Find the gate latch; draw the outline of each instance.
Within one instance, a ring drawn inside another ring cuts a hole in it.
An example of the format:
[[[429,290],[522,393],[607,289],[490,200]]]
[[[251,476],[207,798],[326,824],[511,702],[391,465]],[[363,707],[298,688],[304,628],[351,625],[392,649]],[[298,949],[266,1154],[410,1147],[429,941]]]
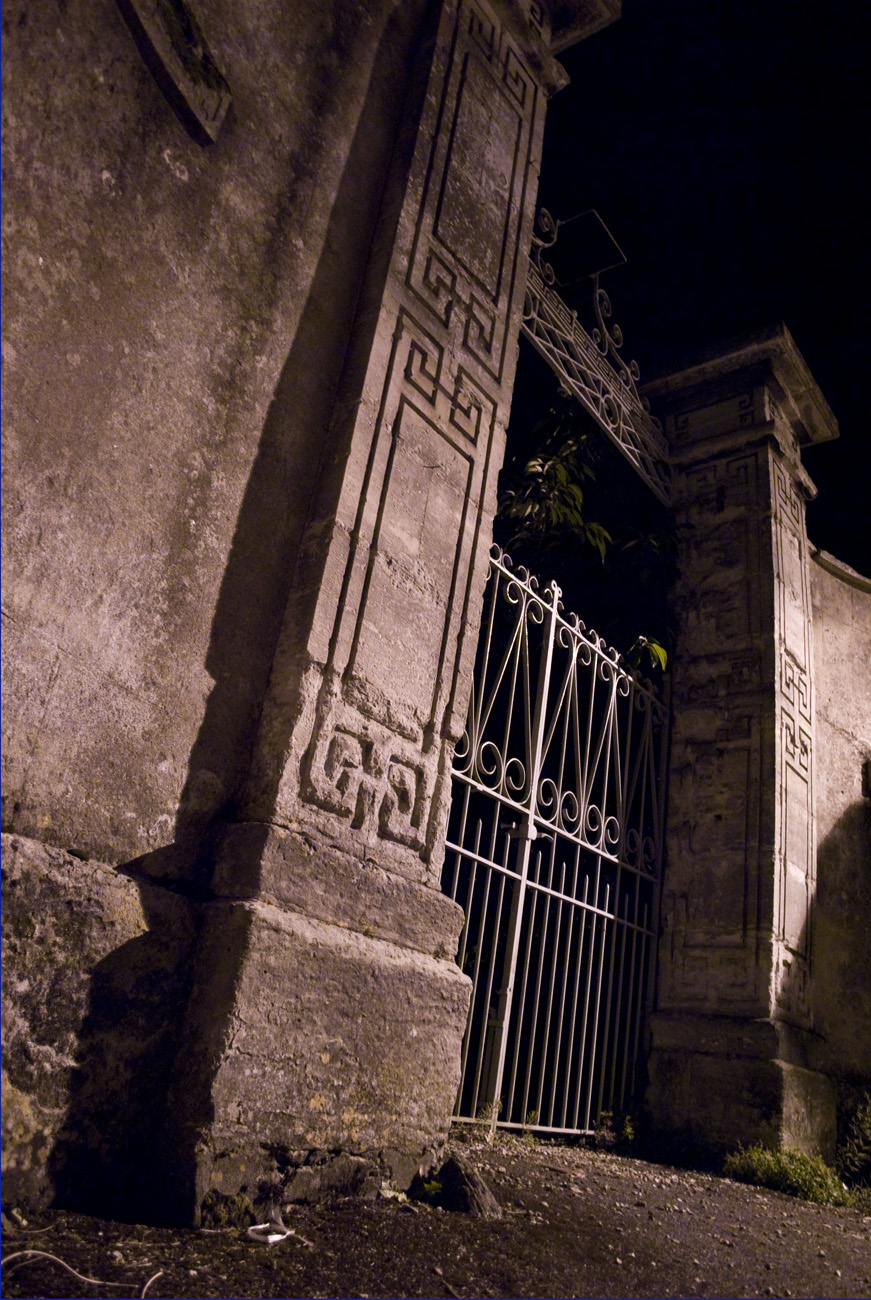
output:
[[[552,836],[539,832],[535,825],[524,822],[518,823],[500,823],[500,830],[504,831],[510,838],[527,841],[533,841],[539,838],[551,840]]]
[[[499,827],[500,831],[504,831],[510,840],[538,840],[538,834],[536,827],[532,826],[527,822],[502,822]]]

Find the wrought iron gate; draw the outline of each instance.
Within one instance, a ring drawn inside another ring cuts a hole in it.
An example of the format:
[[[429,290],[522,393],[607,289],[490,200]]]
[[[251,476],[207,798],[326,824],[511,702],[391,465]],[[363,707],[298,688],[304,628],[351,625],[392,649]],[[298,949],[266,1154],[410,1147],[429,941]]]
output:
[[[662,844],[667,707],[650,686],[637,679],[600,637],[562,609],[557,586],[540,590],[536,581],[494,546],[467,729],[456,751],[443,887],[466,911],[457,962],[474,980],[456,1113],[457,1119],[491,1118],[497,1123],[567,1134],[589,1133],[602,1110],[626,1110],[633,1095],[654,957]]]

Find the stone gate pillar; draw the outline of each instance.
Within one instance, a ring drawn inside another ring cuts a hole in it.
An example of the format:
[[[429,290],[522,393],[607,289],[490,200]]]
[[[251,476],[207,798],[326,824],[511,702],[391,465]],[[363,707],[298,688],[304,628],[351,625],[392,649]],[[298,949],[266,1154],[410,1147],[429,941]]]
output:
[[[834,1141],[834,1103],[830,1083],[820,1071],[809,996],[815,883],[812,631],[804,503],[816,492],[800,463],[800,446],[837,436],[837,425],[787,330],[782,326],[727,354],[648,386],[646,392],[665,419],[673,450],[680,575],[677,588],[678,644],[673,676],[673,723],[658,978],[647,1101],[654,1133],[688,1149],[718,1155],[742,1142],[761,1140],[825,1152]]]
[[[462,916],[438,889],[453,745],[463,727],[515,364],[546,99],[566,78],[547,48],[541,5],[508,0],[445,0],[424,73],[425,88],[406,116],[387,190],[272,673],[248,792],[239,821],[221,834],[172,1110],[170,1163],[176,1170],[178,1214],[193,1218],[209,1189],[234,1194],[265,1171],[286,1169],[312,1148],[374,1154],[405,1185],[446,1133],[457,1085],[470,987],[453,962]]]

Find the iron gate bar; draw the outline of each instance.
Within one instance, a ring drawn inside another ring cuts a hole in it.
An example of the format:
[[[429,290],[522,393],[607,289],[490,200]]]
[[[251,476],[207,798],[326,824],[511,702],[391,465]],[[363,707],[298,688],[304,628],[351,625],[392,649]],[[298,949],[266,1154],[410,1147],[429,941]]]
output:
[[[587,1133],[603,1108],[621,1107],[632,1092],[652,974],[653,932],[658,917],[667,703],[630,673],[617,654],[575,617],[564,612],[554,583],[541,592],[534,578],[493,547],[483,630],[466,731],[454,755],[454,793],[443,880],[445,891],[461,902],[467,915],[457,961],[473,977],[473,995],[463,1051],[457,1118],[475,1119],[483,1109],[491,1123],[566,1133]],[[505,1117],[498,1118],[504,1092]]]
[[[502,996],[504,1003],[499,1009],[497,1024],[501,1030],[496,1068],[492,1086],[494,1100],[500,1097],[508,1035],[503,1030],[510,1016],[520,939],[520,924],[522,917],[522,905],[528,876],[531,846],[538,833],[535,824],[534,796],[525,810],[526,823],[517,834],[521,847],[520,883],[514,894],[508,928],[509,959]],[[532,793],[538,788],[543,752],[546,704],[549,690],[553,656],[559,589],[555,584],[544,594],[550,596],[550,601],[545,607],[545,638],[538,678],[536,697],[531,736],[531,765],[529,769],[529,788]],[[494,1109],[492,1119],[494,1127],[498,1112]]]

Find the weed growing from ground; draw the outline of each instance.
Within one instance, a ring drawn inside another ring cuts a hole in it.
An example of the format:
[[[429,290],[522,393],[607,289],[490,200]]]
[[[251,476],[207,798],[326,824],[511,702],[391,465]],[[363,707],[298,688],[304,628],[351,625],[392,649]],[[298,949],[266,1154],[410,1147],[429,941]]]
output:
[[[602,1111],[596,1124],[592,1144],[596,1150],[611,1151],[621,1155],[631,1155],[636,1151],[637,1137],[635,1124],[630,1114],[621,1112]]]
[[[866,1093],[853,1116],[843,1144],[838,1154],[837,1168],[845,1182],[852,1186],[871,1190],[871,1093]]]
[[[820,1157],[787,1148],[772,1150],[759,1144],[748,1148],[740,1148],[726,1159],[723,1170],[724,1175],[735,1180],[782,1192],[816,1203],[833,1206],[846,1206],[854,1204],[854,1198],[835,1173]]]

